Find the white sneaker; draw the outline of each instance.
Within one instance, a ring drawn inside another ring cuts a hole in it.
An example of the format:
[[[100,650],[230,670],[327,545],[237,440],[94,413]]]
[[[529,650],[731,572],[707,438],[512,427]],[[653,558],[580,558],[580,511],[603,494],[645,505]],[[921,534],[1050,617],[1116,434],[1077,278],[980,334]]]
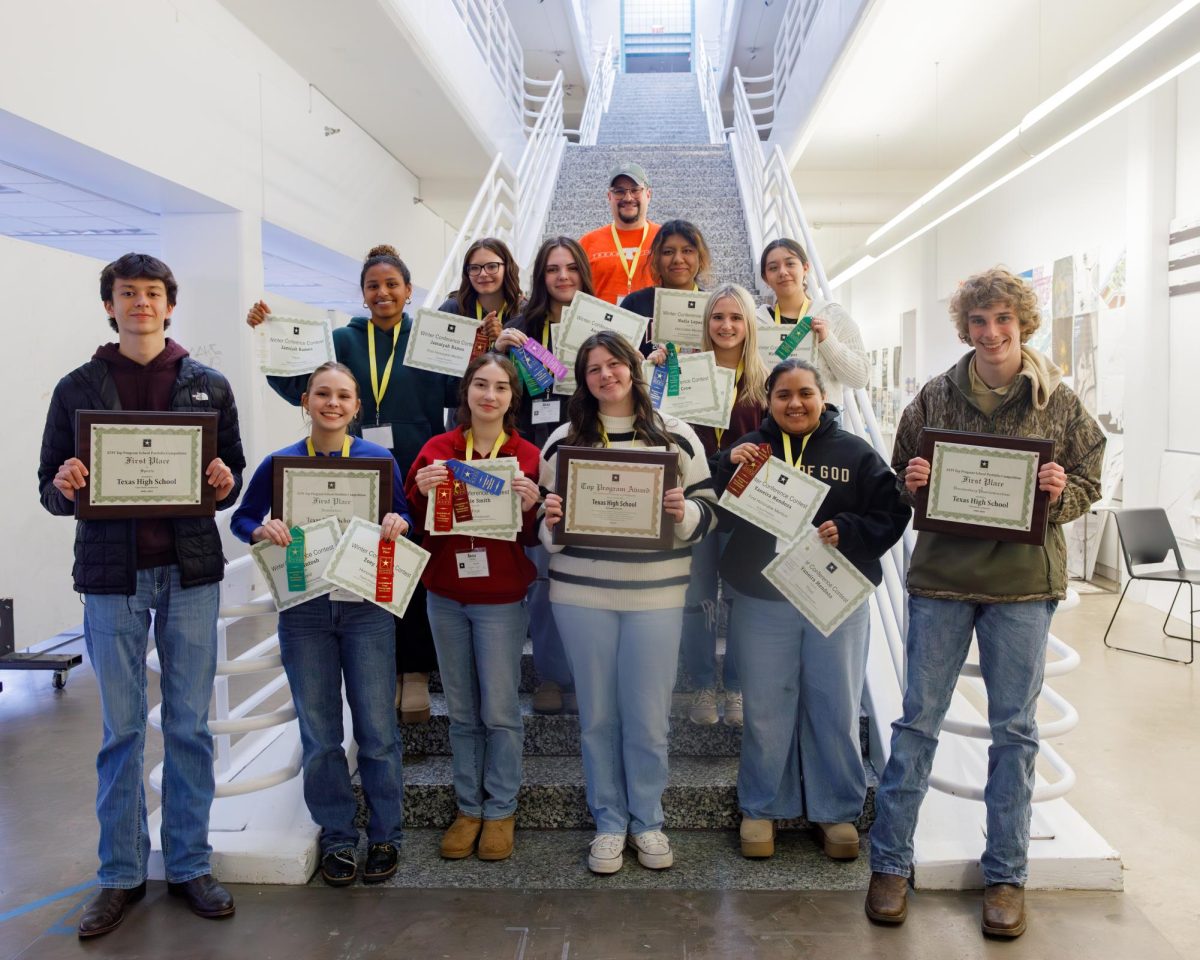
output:
[[[702,688],[695,692],[689,710],[689,719],[695,724],[710,725],[718,722],[718,715],[716,703],[716,691],[711,688]]]
[[[623,835],[614,833],[597,833],[590,844],[587,866],[593,872],[599,874],[611,874],[620,870],[623,865],[623,854],[625,839]]]
[[[724,708],[724,723],[730,727],[743,727],[743,694],[739,691],[727,691],[725,695]]]
[[[653,830],[630,836],[628,840],[628,845],[637,851],[639,863],[644,867],[651,869],[664,869],[673,866],[673,856],[668,839],[662,831]]]

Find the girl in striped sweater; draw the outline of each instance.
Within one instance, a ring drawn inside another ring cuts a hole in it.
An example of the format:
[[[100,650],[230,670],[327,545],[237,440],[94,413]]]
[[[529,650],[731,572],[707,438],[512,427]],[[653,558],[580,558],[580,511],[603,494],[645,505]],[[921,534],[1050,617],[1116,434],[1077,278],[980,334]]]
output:
[[[691,563],[691,547],[715,526],[715,497],[702,445],[689,425],[656,412],[641,374],[641,354],[619,335],[604,330],[588,338],[578,352],[575,365],[577,389],[568,406],[570,420],[550,435],[541,457],[541,486],[553,489],[559,446],[667,449],[678,453],[680,485],[664,492],[663,507],[675,526],[675,543],[669,550],[637,550],[559,546],[552,543],[552,529],[564,515],[561,497],[548,493],[540,537],[550,553],[550,602],[576,683],[588,804],[598,830],[589,850],[588,867],[605,875],[621,869],[626,838],[643,866],[655,869],[670,867],[674,859],[663,831],[662,794],[668,778],[667,739],[684,604]]]

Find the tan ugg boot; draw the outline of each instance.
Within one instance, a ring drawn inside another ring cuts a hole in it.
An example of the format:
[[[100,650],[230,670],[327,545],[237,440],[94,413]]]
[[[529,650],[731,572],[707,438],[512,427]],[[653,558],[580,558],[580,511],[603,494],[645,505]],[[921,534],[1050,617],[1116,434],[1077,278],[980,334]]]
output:
[[[511,816],[498,820],[487,820],[483,822],[482,833],[478,844],[477,855],[480,860],[493,861],[506,859],[512,854],[514,847],[515,816]]]
[[[440,848],[441,857],[448,859],[462,859],[468,857],[474,851],[482,829],[482,819],[467,816],[460,811],[455,820],[443,836]]]

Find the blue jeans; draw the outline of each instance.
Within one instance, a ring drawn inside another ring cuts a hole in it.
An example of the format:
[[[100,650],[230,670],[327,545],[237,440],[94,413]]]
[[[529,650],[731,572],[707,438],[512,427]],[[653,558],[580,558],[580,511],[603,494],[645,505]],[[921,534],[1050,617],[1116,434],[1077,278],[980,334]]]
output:
[[[978,641],[980,667],[988,698],[988,720],[992,735],[985,792],[987,839],[981,863],[985,884],[1025,884],[1035,760],[1038,750],[1036,703],[1043,681],[1047,635],[1057,600],[986,604],[910,596],[907,653],[907,679],[902,718],[894,723],[890,755],[876,798],[876,820],[870,834],[872,870],[909,877],[913,858],[913,839],[938,740],[938,734],[975,631]]]
[[[718,566],[721,552],[729,538],[729,534],[711,534],[692,546],[691,578],[686,592],[681,641],[683,666],[695,689],[716,688],[716,650],[719,613],[718,586],[719,577]],[[732,648],[732,636],[727,636],[722,681],[723,689],[732,692],[740,689]]]
[[[549,554],[543,546],[526,547],[526,553],[537,569],[537,577],[529,586],[526,599],[526,607],[529,618],[529,633],[532,641],[533,659],[538,678],[542,681],[552,681],[567,689],[573,684],[570,668],[550,605],[548,572]]]
[[[102,743],[97,759],[98,787],[96,808],[100,827],[98,880],[101,887],[130,889],[145,881],[150,845],[143,777],[143,759],[147,713],[145,657],[153,608],[155,642],[161,665],[162,729],[164,740],[161,838],[167,881],[182,882],[210,873],[209,813],[214,793],[213,748],[208,726],[208,710],[215,677],[219,584],[182,588],[177,564],[137,571],[135,594],[85,594],[85,644],[98,681],[103,723]]]
[[[358,751],[358,767],[368,811],[367,837],[370,842],[402,842],[403,784],[402,745],[395,716],[395,629],[392,614],[372,603],[334,601],[323,595],[280,613],[278,629],[281,656],[298,716],[301,741],[305,800],[314,822],[321,828],[321,854],[358,846],[358,832],[354,824],[357,807],[343,741],[343,679]]]
[[[738,781],[739,806],[745,818],[782,819],[802,816],[815,823],[853,822],[860,816],[867,789],[861,754],[859,720],[868,646],[869,610],[864,602],[827,638],[788,602],[755,598],[731,589],[731,629],[745,696],[743,739]]]
[[[523,724],[519,699],[520,663],[528,619],[522,603],[492,604],[463,604],[430,591],[426,602],[448,709],[454,785],[459,811],[471,817],[493,820],[507,818],[515,812],[522,776]]]
[[[626,612],[555,603],[551,604],[575,680],[588,804],[598,832],[626,834],[660,829],[663,823],[662,794],[667,784],[669,715],[677,665],[682,608]]]

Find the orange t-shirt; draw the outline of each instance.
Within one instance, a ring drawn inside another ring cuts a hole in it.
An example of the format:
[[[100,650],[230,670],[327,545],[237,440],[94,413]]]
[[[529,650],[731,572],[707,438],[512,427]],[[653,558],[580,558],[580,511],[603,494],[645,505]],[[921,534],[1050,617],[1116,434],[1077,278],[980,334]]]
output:
[[[611,223],[584,235],[579,241],[588,258],[596,296],[615,304],[630,292],[653,285],[649,267],[649,248],[659,230],[659,224],[649,223],[643,243],[641,228],[626,230],[618,229],[617,233],[625,252],[625,263],[632,263],[641,243],[641,253],[637,266],[631,279],[627,276],[625,267],[613,242]]]

